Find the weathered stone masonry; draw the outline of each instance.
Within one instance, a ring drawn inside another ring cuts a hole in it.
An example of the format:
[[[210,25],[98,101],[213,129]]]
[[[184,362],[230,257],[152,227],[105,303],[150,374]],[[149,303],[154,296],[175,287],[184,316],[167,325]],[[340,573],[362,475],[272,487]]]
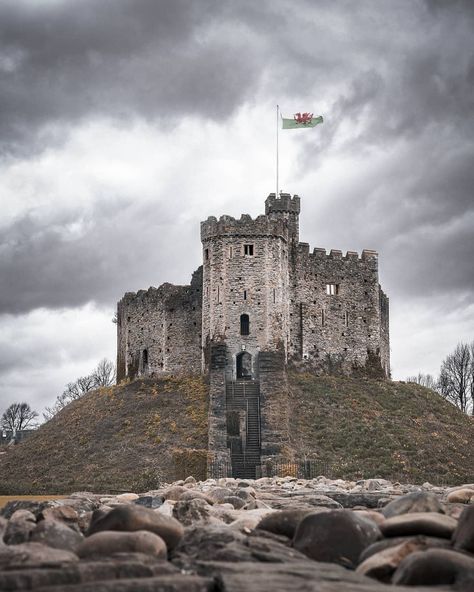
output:
[[[211,217],[201,223],[203,265],[194,273],[190,286],[175,286],[168,284],[136,293],[127,293],[118,304],[118,341],[117,370],[118,380],[128,377],[188,373],[210,374],[210,448],[222,458],[228,455],[226,436],[226,406],[223,398],[226,382],[242,379],[259,381],[261,409],[261,451],[264,456],[275,454],[283,447],[288,429],[289,411],[285,388],[287,362],[312,372],[336,371],[348,374],[367,372],[390,376],[388,299],[380,288],[378,277],[378,254],[366,249],[361,254],[316,248],[311,252],[308,244],[299,242],[300,197],[270,194],[265,203],[265,214],[253,219],[246,214],[237,220],[229,216]]]

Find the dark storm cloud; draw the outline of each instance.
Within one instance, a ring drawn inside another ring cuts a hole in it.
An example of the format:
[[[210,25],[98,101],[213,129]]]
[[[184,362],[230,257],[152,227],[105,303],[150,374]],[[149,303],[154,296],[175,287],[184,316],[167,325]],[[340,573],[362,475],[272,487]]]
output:
[[[70,125],[82,118],[102,116],[124,119],[140,116],[153,118],[159,116],[168,121],[183,114],[199,114],[210,118],[227,116],[251,91],[260,74],[243,39],[222,35],[208,41],[206,35],[212,35],[219,3],[215,0],[202,0],[192,3],[176,0],[112,0],[50,3],[46,4],[12,0],[0,3],[0,139],[3,154],[34,149],[35,134],[49,124]],[[45,134],[39,144],[44,148]]]
[[[185,243],[170,241],[167,230],[173,223],[178,233],[198,242],[198,221],[179,223],[176,205],[164,203],[158,204],[134,203],[126,198],[112,200],[104,199],[87,209],[71,208],[43,217],[37,211],[29,212],[0,232],[0,276],[3,280],[0,295],[0,313],[20,314],[41,307],[50,308],[77,307],[92,301],[112,306],[125,292],[149,287],[142,280],[158,285],[165,281],[176,281],[179,277],[191,275],[193,269]],[[194,249],[196,268],[198,264],[199,251]]]
[[[464,264],[473,245],[465,224],[472,213],[474,110],[473,2],[414,1],[384,2],[354,1],[260,2],[123,0],[39,3],[12,1],[0,4],[1,71],[0,78],[0,136],[4,152],[35,148],[34,139],[41,137],[41,147],[61,140],[63,129],[89,117],[112,117],[118,120],[161,117],[160,125],[189,114],[223,120],[245,102],[283,99],[289,107],[328,105],[324,125],[302,138],[298,164],[302,178],[331,155],[363,159],[367,177],[340,188],[316,214],[322,225],[315,223],[310,235],[319,235],[320,244],[338,247],[350,240],[347,248],[375,247],[388,257],[383,266],[392,269],[393,288],[409,295],[416,291],[472,289],[472,275]],[[166,279],[166,258],[152,260],[150,245],[158,241],[158,251],[167,251],[165,234],[152,235],[150,215],[129,204],[124,208],[130,219],[116,212],[99,226],[96,217],[101,198],[89,213],[70,210],[56,213],[53,220],[42,220],[26,215],[4,231],[5,237],[0,256],[0,272],[8,279],[1,303],[2,310],[21,311],[38,306],[75,306],[93,298],[104,302],[124,288],[139,286],[140,273],[159,263]],[[84,227],[83,233],[72,240],[65,238],[65,228],[79,219]],[[126,245],[115,237],[128,233],[141,257],[134,261]],[[369,170],[373,154],[392,153],[380,170]],[[403,269],[398,261],[410,261],[411,273]],[[450,270],[445,275],[434,272],[436,265]]]

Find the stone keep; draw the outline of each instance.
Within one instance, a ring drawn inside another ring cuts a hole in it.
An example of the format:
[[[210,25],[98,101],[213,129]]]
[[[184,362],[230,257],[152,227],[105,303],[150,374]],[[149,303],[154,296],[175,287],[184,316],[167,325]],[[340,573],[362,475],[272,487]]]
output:
[[[253,219],[246,214],[237,220],[229,216],[210,217],[200,225],[204,264],[193,274],[190,286],[175,286],[170,284],[126,294],[118,304],[117,325],[118,335],[117,380],[138,376],[209,372],[212,347],[218,345],[224,354],[225,375],[227,380],[259,378],[259,359],[264,352],[278,352],[281,361],[315,372],[367,373],[389,376],[389,312],[388,299],[381,289],[378,280],[378,254],[371,250],[364,250],[361,255],[350,251],[344,256],[341,251],[316,248],[311,253],[308,244],[299,242],[300,197],[287,194],[269,194],[265,204],[265,214]]]

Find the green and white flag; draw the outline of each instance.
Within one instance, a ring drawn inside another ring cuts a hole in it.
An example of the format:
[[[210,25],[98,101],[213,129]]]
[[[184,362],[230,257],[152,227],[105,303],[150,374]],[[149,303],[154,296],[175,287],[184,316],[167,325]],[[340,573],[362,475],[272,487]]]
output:
[[[293,119],[285,118],[282,117],[282,129],[293,129],[310,128],[314,128],[318,124],[323,123],[323,116],[313,117],[313,113],[296,113]]]

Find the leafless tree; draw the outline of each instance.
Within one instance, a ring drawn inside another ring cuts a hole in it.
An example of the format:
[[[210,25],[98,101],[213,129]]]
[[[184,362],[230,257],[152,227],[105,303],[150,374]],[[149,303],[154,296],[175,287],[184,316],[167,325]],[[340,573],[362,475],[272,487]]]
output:
[[[57,397],[55,404],[51,407],[46,407],[43,416],[47,422],[71,402],[80,398],[89,391],[105,386],[111,386],[115,381],[115,368],[113,363],[105,358],[103,358],[91,374],[78,378],[76,381],[68,383],[62,394]]]
[[[115,366],[111,361],[104,358],[99,363],[94,371],[93,370],[92,376],[94,380],[94,387],[105,387],[112,386],[115,382]]]
[[[464,343],[459,343],[453,352],[446,357],[442,364],[438,384],[438,390],[442,396],[455,405],[462,411],[466,413],[472,412],[473,403],[474,381],[474,342],[469,345]]]
[[[429,374],[418,373],[418,376],[411,376],[406,378],[406,382],[415,383],[430,389],[433,390],[437,390],[438,382],[433,375]]]
[[[0,421],[1,428],[12,433],[14,437],[16,433],[29,427],[36,427],[37,424],[34,420],[38,417],[38,413],[32,409],[27,403],[23,402],[24,403],[14,403],[8,407],[6,411],[3,414]]]

